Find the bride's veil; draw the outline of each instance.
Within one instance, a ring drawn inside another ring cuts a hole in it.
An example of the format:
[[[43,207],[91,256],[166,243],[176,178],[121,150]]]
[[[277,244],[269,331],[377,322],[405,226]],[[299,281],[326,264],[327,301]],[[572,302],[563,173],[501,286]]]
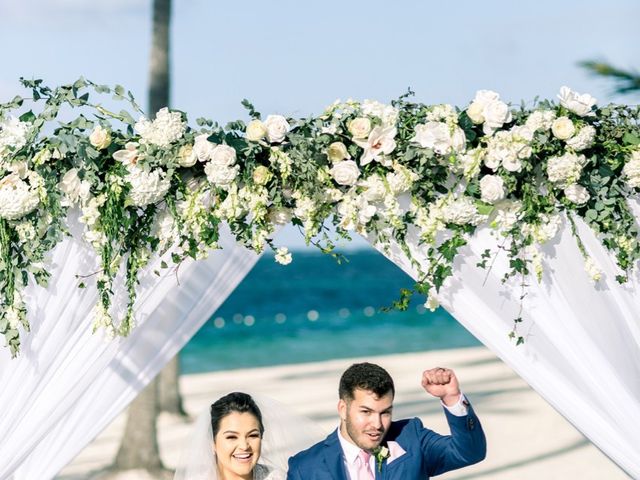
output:
[[[262,395],[252,395],[262,414],[265,430],[262,443],[262,452],[258,463],[285,474],[287,467],[288,458],[300,451],[309,447],[323,438],[325,434],[312,420],[295,413],[288,407],[278,401]],[[199,414],[193,426],[184,448],[181,461],[176,470],[174,480],[217,480],[216,461],[212,446],[212,431],[208,406],[203,412]]]

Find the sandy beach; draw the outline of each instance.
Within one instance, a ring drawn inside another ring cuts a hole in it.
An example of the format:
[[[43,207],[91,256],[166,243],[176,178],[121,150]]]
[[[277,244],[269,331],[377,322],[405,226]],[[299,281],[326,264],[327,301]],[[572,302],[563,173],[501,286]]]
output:
[[[508,367],[484,347],[334,360],[322,362],[188,375],[181,377],[181,386],[186,410],[194,417],[222,394],[235,390],[243,390],[266,395],[286,404],[294,411],[312,419],[328,433],[337,426],[337,385],[341,372],[353,362],[365,360],[379,363],[390,372],[396,383],[394,419],[418,415],[428,427],[442,433],[448,432],[444,415],[438,401],[425,393],[420,386],[421,371],[438,365],[455,369],[465,393],[472,403],[481,420],[488,438],[488,454],[485,462],[437,477],[452,480],[495,480],[564,479],[571,478],[609,480],[630,478],[578,432]],[[126,419],[124,412],[56,477],[60,480],[90,479],[94,472],[106,467],[114,458]],[[166,467],[174,468],[179,461],[182,446],[189,433],[190,425],[170,416],[162,416],[159,423],[159,438],[162,457]],[[143,476],[129,475],[130,480],[141,480]]]

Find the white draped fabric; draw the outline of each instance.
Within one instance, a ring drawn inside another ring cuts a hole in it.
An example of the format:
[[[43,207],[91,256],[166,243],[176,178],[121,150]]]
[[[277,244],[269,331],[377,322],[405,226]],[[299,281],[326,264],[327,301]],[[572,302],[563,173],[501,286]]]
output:
[[[87,246],[73,238],[65,240],[54,252],[52,279],[49,289],[29,288],[28,304],[33,332],[24,336],[21,357],[12,361],[6,348],[0,351],[0,479],[50,479],[96,436],[135,396],[202,325],[253,266],[258,256],[234,244],[228,234],[223,240],[224,251],[214,253],[208,260],[183,264],[176,275],[163,273],[163,277],[155,277],[152,264],[143,276],[136,309],[139,325],[128,338],[108,341],[100,334],[92,335],[89,313],[96,299],[95,288],[78,289],[76,275],[95,271],[95,259]],[[495,239],[484,230],[474,237],[456,262],[455,273],[440,301],[463,325],[507,363],[566,418],[631,476],[640,479],[640,428],[640,274],[621,286],[614,279],[616,267],[589,229],[578,221],[580,233],[589,253],[604,271],[603,279],[594,286],[584,271],[584,263],[566,224],[557,240],[546,246],[545,274],[540,284],[531,280],[524,300],[520,330],[527,342],[517,347],[507,336],[519,311],[520,286],[516,283],[500,281],[507,267],[505,257],[499,256],[490,273],[475,266],[486,246],[495,246]],[[411,275],[416,274],[397,244],[387,256]],[[636,201],[634,208],[639,219],[640,209]],[[420,248],[415,241],[411,247],[418,253]]]
[[[618,268],[587,226],[578,220],[579,232],[587,250],[604,272],[602,280],[594,285],[584,270],[584,261],[572,237],[567,220],[557,240],[545,246],[545,271],[541,284],[529,278],[519,331],[525,338],[525,343],[519,346],[507,337],[520,308],[521,287],[517,282],[500,283],[508,267],[505,253],[499,257],[489,274],[476,266],[485,248],[496,247],[496,239],[485,230],[475,235],[455,264],[455,271],[440,302],[456,319],[511,367],[560,413],[633,478],[640,478],[640,277],[637,270],[628,283],[621,285],[615,281]],[[415,278],[415,270],[396,244],[387,257]],[[635,200],[633,206],[636,218],[640,218],[640,206]],[[413,252],[420,252],[415,240],[411,245]]]
[[[160,270],[162,276],[155,275],[161,259],[157,259],[142,273],[136,309],[138,325],[129,337],[110,341],[101,333],[92,334],[91,310],[97,298],[96,288],[79,289],[77,275],[89,274],[96,271],[95,256],[87,244],[80,240],[80,225],[71,220],[74,237],[64,240],[53,252],[52,278],[48,288],[28,287],[27,300],[32,332],[22,336],[22,350],[18,359],[11,359],[7,347],[0,350],[0,479],[27,480],[51,478],[120,413],[137,394],[183,346],[220,305],[256,263],[257,255],[236,244],[230,233],[222,233],[221,245],[224,250],[213,252],[207,260],[184,262],[177,271]],[[118,302],[123,309],[123,297]]]

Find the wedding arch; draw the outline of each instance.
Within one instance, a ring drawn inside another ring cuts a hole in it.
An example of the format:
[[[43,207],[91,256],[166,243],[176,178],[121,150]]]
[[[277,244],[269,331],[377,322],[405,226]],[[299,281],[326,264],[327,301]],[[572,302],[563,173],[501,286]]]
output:
[[[334,245],[326,232],[331,222],[340,236],[360,234],[416,280],[414,287],[401,292],[396,307],[403,308],[413,293],[426,295],[428,307],[442,306],[508,364],[566,418],[631,476],[640,478],[640,432],[640,285],[638,220],[640,216],[640,108],[620,105],[597,106],[595,98],[562,87],[558,102],[544,101],[512,109],[493,91],[480,90],[466,108],[412,103],[410,92],[388,105],[372,101],[337,101],[317,117],[294,119],[272,114],[264,118],[246,101],[250,122],[235,121],[223,127],[203,118],[190,127],[185,113],[162,108],[153,119],[143,117],[130,93],[83,80],[53,89],[38,81],[21,80],[31,96],[0,104],[0,327],[8,346],[0,351],[0,478],[51,478],[115,417],[195,333],[249,271],[264,248],[273,248],[276,261],[287,265],[292,255],[271,240],[278,226],[293,222],[309,242],[331,254]],[[115,112],[105,107],[104,96],[127,102],[127,109]]]

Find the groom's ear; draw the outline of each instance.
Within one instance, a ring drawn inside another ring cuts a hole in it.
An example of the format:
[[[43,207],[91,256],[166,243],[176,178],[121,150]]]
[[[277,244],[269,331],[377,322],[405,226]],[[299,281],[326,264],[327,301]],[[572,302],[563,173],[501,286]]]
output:
[[[337,408],[341,421],[345,421],[346,420],[347,412],[347,403],[342,399],[340,399],[338,403]]]

